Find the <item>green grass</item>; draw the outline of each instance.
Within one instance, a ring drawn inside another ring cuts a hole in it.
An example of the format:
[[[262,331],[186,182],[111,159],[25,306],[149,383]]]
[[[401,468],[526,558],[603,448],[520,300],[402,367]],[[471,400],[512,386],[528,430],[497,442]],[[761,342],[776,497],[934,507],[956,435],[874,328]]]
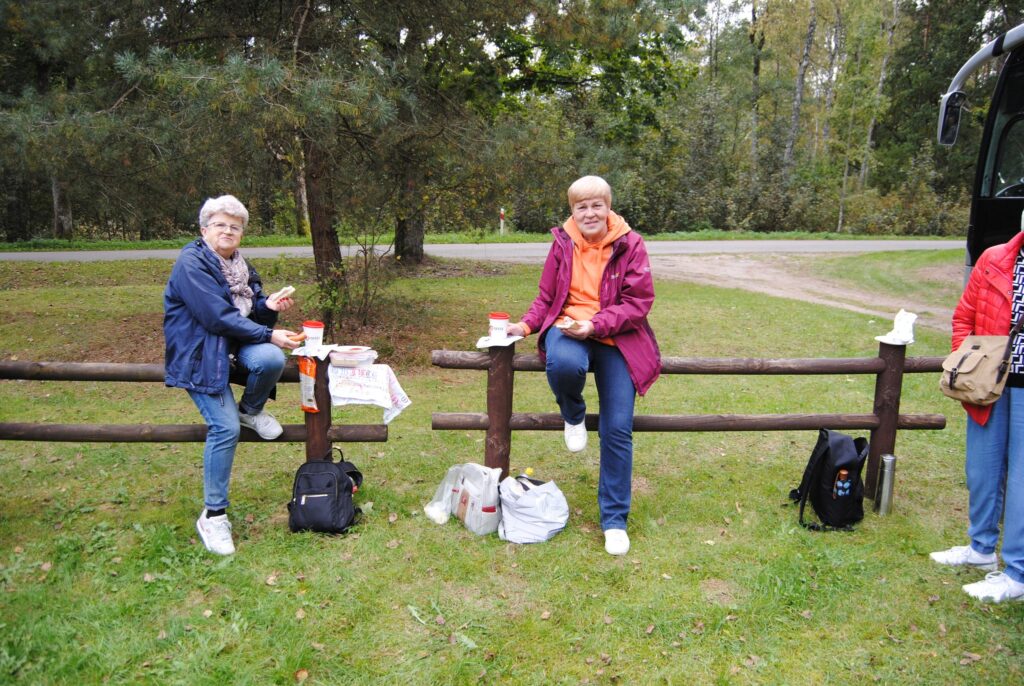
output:
[[[392,345],[394,365],[414,404],[391,424],[388,443],[343,446],[367,478],[356,500],[367,512],[353,534],[336,538],[288,533],[285,505],[303,446],[245,443],[238,450],[231,490],[238,555],[214,558],[195,542],[194,520],[201,505],[201,444],[4,443],[0,479],[0,683],[293,684],[305,669],[308,684],[638,683],[694,684],[1017,683],[1024,679],[1024,603],[996,606],[973,603],[958,587],[980,575],[930,564],[926,553],[965,540],[962,410],[936,392],[932,374],[906,377],[901,411],[946,413],[947,430],[900,432],[895,507],[887,518],[869,514],[853,534],[817,534],[800,529],[785,494],[797,483],[816,437],[814,432],[637,434],[630,555],[615,559],[603,553],[596,506],[597,439],[582,454],[566,454],[557,432],[514,433],[511,465],[557,481],[571,504],[569,527],[547,544],[517,546],[427,521],[420,511],[451,463],[483,460],[482,432],[430,430],[431,412],[484,410],[485,373],[431,368],[431,348],[471,349],[491,308],[520,314],[534,294],[536,266],[460,270],[454,265],[447,272],[396,281],[390,317],[413,330],[342,342]],[[0,359],[150,359],[159,343],[160,299],[168,261],[69,265],[0,265]],[[888,324],[862,315],[737,291],[662,281],[652,318],[665,356],[827,357],[873,355]],[[674,376],[661,379],[637,407],[642,414],[871,411],[874,380],[864,376],[796,377]],[[0,421],[171,423],[199,421],[185,393],[158,385],[2,381]],[[555,411],[542,374],[517,376],[516,411]],[[303,298],[312,292],[308,260],[277,261],[258,264],[270,283],[293,280]],[[853,271],[836,258],[834,267],[859,288],[877,287],[888,262]],[[910,355],[939,355],[949,346],[945,334],[920,328]],[[287,385],[272,409],[285,423],[301,422],[295,385]],[[379,409],[334,408],[335,422],[379,422]],[[888,266],[915,268],[922,256],[890,255]],[[157,328],[149,341],[121,334],[124,326]]]

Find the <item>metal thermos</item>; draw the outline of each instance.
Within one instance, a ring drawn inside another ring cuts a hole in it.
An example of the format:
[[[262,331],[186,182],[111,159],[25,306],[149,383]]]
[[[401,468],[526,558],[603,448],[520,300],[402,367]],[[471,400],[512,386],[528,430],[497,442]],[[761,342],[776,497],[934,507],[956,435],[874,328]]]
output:
[[[886,454],[881,456],[882,463],[881,465],[880,476],[874,509],[880,515],[886,515],[890,512],[892,505],[896,463],[896,455]]]

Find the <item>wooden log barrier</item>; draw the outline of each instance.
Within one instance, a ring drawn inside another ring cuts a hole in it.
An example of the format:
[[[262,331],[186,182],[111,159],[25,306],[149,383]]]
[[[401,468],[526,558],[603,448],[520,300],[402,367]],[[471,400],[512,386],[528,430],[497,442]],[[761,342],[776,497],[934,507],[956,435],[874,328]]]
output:
[[[844,429],[871,430],[871,446],[865,479],[866,496],[875,497],[881,454],[894,453],[897,430],[919,429],[936,430],[945,428],[946,418],[938,414],[899,414],[903,374],[940,372],[943,357],[905,358],[905,347],[880,343],[879,356],[868,358],[806,358],[784,359],[667,357],[662,360],[662,374],[745,375],[795,375],[872,374],[876,376],[873,412],[869,414],[781,414],[759,415],[722,414],[710,415],[638,415],[634,417],[634,431],[746,431]],[[487,370],[487,413],[432,413],[432,428],[436,430],[482,430],[486,432],[484,464],[501,468],[503,477],[508,474],[512,430],[560,431],[564,423],[558,413],[512,413],[512,398],[515,372],[543,372],[544,364],[536,353],[516,354],[512,346],[490,348],[487,352],[435,350],[431,353],[434,366],[453,369]],[[588,414],[585,420],[588,430],[598,430],[598,415]]]
[[[202,442],[206,440],[207,428],[205,424],[167,425],[123,425],[12,423],[0,423],[0,440],[63,442]],[[333,442],[384,442],[388,440],[387,425],[332,425],[331,399],[328,384],[328,361],[317,361],[315,396],[319,413],[305,413],[305,425],[284,425],[282,434],[272,443],[305,442],[305,460],[321,460],[330,455]],[[0,361],[0,379],[43,381],[164,382],[164,365],[158,364],[92,363]],[[296,359],[289,357],[280,381],[287,383],[299,382]],[[242,427],[239,441],[264,442],[253,430]]]

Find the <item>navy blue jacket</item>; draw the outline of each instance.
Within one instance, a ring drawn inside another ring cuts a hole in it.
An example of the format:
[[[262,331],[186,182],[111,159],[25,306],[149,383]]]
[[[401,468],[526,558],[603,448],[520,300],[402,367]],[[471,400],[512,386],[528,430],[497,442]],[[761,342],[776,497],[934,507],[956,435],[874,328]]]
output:
[[[229,355],[238,345],[269,342],[278,313],[268,308],[259,275],[249,266],[249,285],[254,292],[252,313],[244,318],[232,301],[228,284],[221,271],[216,253],[201,239],[197,239],[183,248],[174,266],[164,294],[165,380],[165,384],[209,394],[219,394],[228,387],[230,371]]]

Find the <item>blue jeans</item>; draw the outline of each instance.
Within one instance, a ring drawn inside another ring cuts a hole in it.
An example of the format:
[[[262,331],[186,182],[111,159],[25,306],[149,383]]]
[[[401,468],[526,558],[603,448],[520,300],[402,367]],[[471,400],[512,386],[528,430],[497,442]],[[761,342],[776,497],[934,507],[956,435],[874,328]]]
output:
[[[582,394],[588,370],[594,373],[599,402],[600,469],[598,491],[598,501],[602,529],[625,529],[631,502],[631,479],[633,455],[632,429],[636,391],[623,356],[617,348],[591,339],[580,341],[564,335],[561,330],[551,326],[545,335],[547,377],[564,421],[575,425],[585,420],[586,408]]]
[[[207,394],[188,390],[189,394],[209,427],[204,450],[204,502],[207,509],[217,510],[229,507],[228,490],[232,465],[240,431],[239,408],[247,414],[257,414],[262,410],[283,370],[285,358],[280,348],[270,343],[242,345],[237,354],[237,360],[249,372],[245,389],[237,406],[230,386],[218,394]]]
[[[969,417],[966,438],[966,473],[969,492],[969,534],[972,546],[978,553],[989,554],[994,552],[999,535],[999,525],[1001,516],[1003,521],[1003,537],[1002,556],[1005,566],[1005,573],[1016,581],[1024,583],[1024,388],[1008,388],[993,407],[987,422],[983,427]]]

